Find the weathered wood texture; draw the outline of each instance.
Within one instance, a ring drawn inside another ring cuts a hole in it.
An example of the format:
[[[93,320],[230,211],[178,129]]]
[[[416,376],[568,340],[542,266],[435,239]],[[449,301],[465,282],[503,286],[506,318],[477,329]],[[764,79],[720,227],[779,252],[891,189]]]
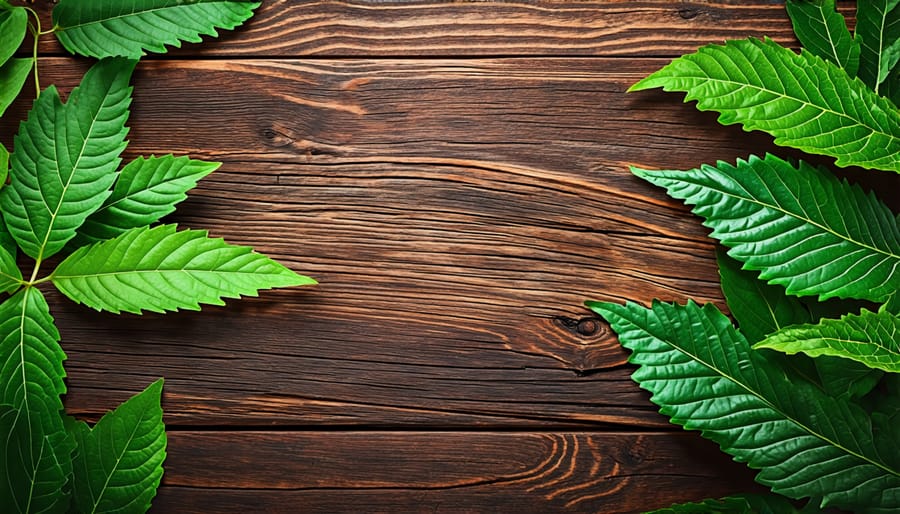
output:
[[[629,378],[631,369],[609,328],[581,305],[586,299],[720,301],[712,242],[686,208],[630,175],[628,165],[681,168],[772,149],[769,138],[716,125],[714,116],[697,113],[677,96],[654,92],[625,95],[628,85],[664,64],[667,58],[728,37],[764,34],[793,45],[783,7],[765,2],[653,2],[265,2],[256,19],[221,40],[148,59],[137,68],[128,159],[143,154],[188,154],[225,163],[196,189],[171,220],[256,248],[321,281],[317,287],[276,291],[202,312],[119,317],[91,312],[50,296],[69,359],[67,409],[92,420],[160,375],[166,377],[164,407],[171,434],[169,464],[155,512],[627,512],[754,487],[747,472],[694,435],[674,432]],[[45,42],[42,81],[68,91],[90,63],[59,56],[58,46]],[[4,119],[0,139],[7,145],[27,106],[20,101]]]

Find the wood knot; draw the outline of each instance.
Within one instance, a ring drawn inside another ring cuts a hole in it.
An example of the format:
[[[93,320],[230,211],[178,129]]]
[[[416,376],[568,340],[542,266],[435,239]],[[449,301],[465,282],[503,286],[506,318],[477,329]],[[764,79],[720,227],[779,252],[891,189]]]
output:
[[[679,17],[685,20],[691,20],[695,18],[701,14],[700,10],[697,8],[682,8],[677,11]]]
[[[572,318],[565,316],[556,316],[556,322],[569,331],[586,338],[598,335],[603,329],[603,324],[599,318],[595,317],[586,317],[578,319]]]

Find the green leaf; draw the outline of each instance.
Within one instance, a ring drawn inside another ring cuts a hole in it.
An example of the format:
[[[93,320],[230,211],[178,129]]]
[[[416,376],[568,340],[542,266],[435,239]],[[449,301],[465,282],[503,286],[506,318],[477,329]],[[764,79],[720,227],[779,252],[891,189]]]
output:
[[[33,513],[60,514],[68,512],[69,496],[65,491],[72,468],[72,453],[75,445],[65,430],[59,412],[44,404],[41,396],[35,396],[26,407],[16,409],[6,405],[0,405],[0,433],[4,436],[0,445],[0,466],[2,470],[0,482],[0,501],[5,513],[29,514]]]
[[[708,45],[691,54],[680,57],[631,87],[630,91],[661,87],[667,91],[685,91],[686,101],[697,100],[697,109],[719,111],[721,124],[742,124],[745,130],[762,130],[774,136],[776,144],[798,148],[808,153],[833,156],[839,166],[856,166],[900,172],[900,112],[886,99],[879,96],[861,82],[850,78],[843,69],[808,52],[797,54],[769,40],[750,39],[729,42],[724,45]]]
[[[723,251],[717,251],[717,257],[722,291],[733,317],[737,320],[740,329],[750,342],[762,341],[768,335],[787,326],[811,321],[810,313],[797,297],[788,296],[783,287],[770,285],[759,278],[759,273],[741,269],[740,262],[730,257]]]
[[[11,293],[17,290],[23,283],[21,272],[18,267],[14,256],[8,253],[6,249],[0,246],[0,292],[5,293]]]
[[[98,211],[89,216],[73,242],[78,246],[116,237],[127,230],[150,225],[158,221],[164,216],[174,211],[177,204],[186,198],[186,192],[196,186],[197,181],[218,168],[221,164],[168,155],[161,157],[139,158],[129,163],[121,170],[112,194]]]
[[[4,145],[0,142],[0,189],[5,186],[8,177],[9,167],[9,159],[10,155],[8,151]]]
[[[646,514],[799,514],[800,512],[786,498],[776,495],[742,494],[718,499],[709,499],[698,502],[675,504],[670,507],[647,512]]]
[[[654,301],[651,310],[633,303],[622,305],[589,301],[588,306],[609,321],[623,346],[633,351],[628,361],[639,366],[631,378],[653,394],[651,398],[672,421],[689,429],[701,430],[703,436],[717,442],[726,453],[760,471],[756,479],[777,493],[793,498],[811,497],[825,507],[832,506],[866,514],[896,512],[900,507],[900,453],[883,454],[874,440],[870,419],[860,407],[848,401],[827,396],[817,387],[774,364],[764,352],[751,349],[748,342],[712,304],[701,307],[692,302],[682,306]],[[877,436],[894,444],[900,435],[900,427],[894,426]]]
[[[15,138],[15,149],[12,158],[11,184],[0,192],[0,208],[10,232],[27,255],[39,261],[55,254],[75,235],[77,229],[90,214],[100,207],[108,195],[120,162],[119,155],[125,147],[126,123],[132,88],[127,85],[136,62],[123,59],[106,59],[95,64],[85,75],[80,86],[73,90],[66,105],[62,103],[55,88],[51,86],[42,93]]]
[[[32,69],[33,59],[25,58],[12,58],[0,67],[0,117],[4,114],[6,110],[15,100],[24,86],[29,74]]]
[[[865,309],[859,315],[844,315],[840,320],[826,319],[815,325],[809,324],[783,329],[754,346],[756,348],[768,348],[791,354],[801,352],[813,357],[824,355],[846,358],[862,363],[871,368],[900,374],[900,318],[885,311],[874,313]]]
[[[59,337],[44,297],[36,288],[26,287],[0,304],[0,404],[10,406],[0,422],[0,434],[8,434],[0,448],[0,461],[9,480],[0,480],[0,504],[21,512],[64,512],[67,504],[61,500],[60,490],[71,470],[71,453],[73,446],[65,432],[59,414],[63,406],[60,397],[65,391],[63,362],[66,357],[58,343]]]
[[[21,7],[12,7],[7,4],[0,4],[0,65],[6,63],[16,52],[24,39],[27,29],[27,11]]]
[[[855,76],[859,67],[860,51],[859,42],[854,39],[850,32],[842,15],[836,11],[835,0],[787,0],[785,4],[797,37],[808,51],[838,65],[846,71],[849,76]]]
[[[885,80],[892,69],[900,58],[900,10],[898,6],[900,0],[866,0],[858,3],[857,12],[856,35],[861,42],[860,66],[858,75],[868,86],[878,92],[880,84]]]
[[[33,287],[26,287],[0,304],[0,404],[6,404],[18,409],[25,405],[35,396],[53,396],[51,407],[55,410],[62,410],[62,403],[58,396],[65,393],[63,362],[66,358],[59,344],[59,334],[55,326],[47,304],[39,290]]]
[[[161,378],[105,416],[92,429],[80,422],[73,431],[77,445],[74,461],[74,501],[78,511],[83,513],[144,512],[148,510],[163,474],[163,462],[166,456],[166,435],[160,403],[163,382]]]
[[[56,34],[63,46],[72,53],[95,57],[123,56],[138,59],[146,51],[162,53],[166,51],[166,45],[180,47],[182,41],[201,42],[201,35],[217,36],[217,28],[231,30],[250,18],[261,2],[210,0],[61,0],[53,11],[53,22],[57,27]]]
[[[844,397],[850,399],[858,399],[870,394],[882,378],[884,373],[857,362],[838,357],[821,355],[814,358],[806,357],[813,361],[818,377],[818,382],[827,394],[834,397]],[[794,359],[805,356],[801,354],[785,358]]]
[[[244,295],[256,296],[259,289],[314,284],[315,280],[299,275],[248,247],[229,245],[221,239],[208,237],[206,231],[194,230],[176,231],[176,225],[163,225],[158,227],[133,229],[114,239],[81,248],[61,262],[50,278],[59,290],[74,301],[99,310],[139,313],[144,310],[159,312],[183,308],[197,310],[200,304],[224,305],[222,298],[234,298]]]
[[[885,301],[898,288],[900,267],[900,229],[893,213],[872,194],[866,194],[857,186],[839,181],[832,175],[803,162],[797,168],[770,154],[763,159],[752,155],[748,161],[739,160],[735,166],[722,162],[687,171],[651,171],[633,168],[634,174],[656,185],[666,188],[669,195],[694,206],[693,212],[705,218],[704,224],[713,229],[711,235],[730,248],[728,255],[744,263],[746,268],[761,271],[760,277],[770,283],[782,285],[791,295],[818,295],[821,301],[832,297],[861,299],[876,302]]]

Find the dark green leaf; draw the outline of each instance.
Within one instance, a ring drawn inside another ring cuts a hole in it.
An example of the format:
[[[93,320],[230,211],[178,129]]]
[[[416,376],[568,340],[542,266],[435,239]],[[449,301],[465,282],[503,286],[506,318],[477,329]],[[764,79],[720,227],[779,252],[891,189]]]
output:
[[[633,168],[635,175],[667,189],[669,195],[694,205],[693,212],[705,218],[704,224],[713,229],[712,236],[731,249],[727,253],[750,269],[761,271],[760,278],[783,286],[791,295],[817,295],[823,300],[832,297],[862,299],[881,303],[897,290],[900,273],[900,233],[895,216],[886,205],[857,186],[839,181],[832,175],[803,162],[797,167],[769,154],[763,159],[753,156],[747,161],[739,160],[735,166],[722,162],[687,171],[651,171]]]
[[[120,162],[119,155],[125,147],[126,123],[132,91],[128,84],[136,62],[122,59],[104,59],[92,67],[64,106],[52,85],[42,93],[15,138],[10,185],[0,192],[0,208],[10,232],[27,255],[39,261],[55,254],[75,235],[77,229],[90,214],[100,207],[108,195]]]
[[[163,474],[162,465],[166,455],[166,437],[160,400],[163,382],[160,378],[145,390],[102,417],[92,429],[80,422],[73,431],[77,445],[74,461],[74,500],[79,513],[145,512],[149,507]]]
[[[670,507],[647,512],[646,514],[797,514],[801,513],[788,500],[783,497],[775,495],[742,494],[718,499],[710,499],[697,502],[677,504]]]
[[[53,11],[53,21],[57,28],[57,37],[66,49],[73,53],[96,57],[123,56],[138,59],[145,51],[156,52],[166,52],[166,45],[180,47],[182,41],[201,42],[201,35],[217,36],[217,28],[231,30],[250,18],[261,2],[213,0],[61,0]]]
[[[844,315],[840,320],[828,319],[822,320],[817,324],[808,324],[782,329],[754,346],[758,348],[768,348],[791,354],[801,352],[813,357],[823,355],[839,357],[854,360],[872,368],[900,374],[900,318],[885,311],[875,313],[864,309],[859,315]]]
[[[835,0],[786,0],[786,8],[792,22],[795,34],[807,50],[842,67],[850,77],[855,76],[859,67],[860,51],[859,42],[854,39],[850,32],[842,15],[836,11]]]
[[[26,58],[13,58],[0,67],[0,117],[4,114],[6,110],[18,96],[24,85],[32,68],[33,60]]]
[[[235,298],[241,295],[257,296],[257,290],[316,283],[312,279],[297,274],[265,256],[254,252],[248,247],[229,245],[221,239],[209,238],[205,231],[193,230],[176,231],[176,225],[163,225],[158,227],[133,229],[114,239],[81,248],[63,261],[52,274],[52,281],[60,291],[77,303],[82,303],[98,310],[139,313],[144,310],[158,312],[181,309],[199,309],[200,304],[223,305],[222,298]]]
[[[900,0],[866,0],[858,3],[857,10],[856,36],[861,42],[860,66],[858,75],[866,84],[877,92],[881,83],[885,80],[892,69],[900,58],[900,9],[898,5]]]
[[[724,124],[742,124],[745,130],[762,130],[774,136],[776,144],[798,148],[808,153],[833,156],[839,166],[855,166],[900,172],[900,113],[892,103],[876,94],[861,82],[850,78],[840,67],[808,52],[799,55],[768,40],[750,39],[703,47],[693,54],[683,56],[631,87],[632,91],[660,87],[667,91],[687,91],[686,101],[697,100],[697,109],[720,111],[719,121]]]
[[[0,434],[4,435],[0,443],[0,503],[5,514],[29,514],[33,513],[60,514],[68,512],[69,497],[66,491],[68,478],[72,470],[72,453],[75,445],[64,429],[59,412],[43,402],[43,397],[38,395],[29,401],[27,406],[16,409],[6,405],[0,405]]]
[[[629,302],[626,306],[611,303],[589,302],[589,307],[608,320],[624,346],[632,351],[629,361],[639,366],[631,377],[652,394],[652,401],[675,423],[699,430],[737,460],[760,470],[756,480],[778,493],[793,498],[811,497],[825,507],[831,506],[868,514],[894,512],[900,508],[900,454],[882,454],[873,436],[870,417],[854,403],[830,397],[813,385],[773,363],[763,351],[752,350],[748,342],[711,303],[701,308],[692,302],[682,306],[654,301],[651,310]],[[878,435],[894,444],[900,437],[900,425]]]
[[[822,355],[812,359],[818,376],[819,382],[826,394],[836,397],[844,397],[855,400],[867,395],[877,386],[884,373],[857,362],[842,358]],[[801,354],[785,358],[794,359],[805,357]]]
[[[763,340],[768,335],[784,327],[811,321],[810,313],[797,297],[788,296],[783,287],[769,284],[759,278],[759,273],[741,269],[740,262],[730,257],[723,251],[718,251],[717,256],[722,290],[732,314],[737,321],[741,331],[751,343]]]
[[[27,11],[21,7],[12,7],[4,3],[0,5],[0,65],[2,65],[15,54],[24,39],[27,29]]]
[[[112,238],[120,235],[127,230],[147,226],[158,221],[164,216],[174,211],[177,204],[186,198],[186,192],[196,186],[197,181],[218,168],[220,164],[167,155],[161,157],[139,158],[131,162],[122,169],[117,180],[112,194],[100,209],[89,217],[80,229],[74,242],[78,246]]]

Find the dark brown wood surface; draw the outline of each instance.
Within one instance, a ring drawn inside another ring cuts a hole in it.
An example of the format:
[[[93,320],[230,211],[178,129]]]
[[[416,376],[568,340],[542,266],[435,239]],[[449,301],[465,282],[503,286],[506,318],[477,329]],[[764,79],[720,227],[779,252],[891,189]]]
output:
[[[628,86],[680,54],[729,37],[765,36],[794,46],[784,8],[766,1],[721,2],[631,1],[569,2],[283,1],[267,1],[248,25],[219,39],[146,59],[137,67],[128,157],[169,152],[224,162],[222,168],[204,180],[170,220],[255,248],[322,282],[316,287],[281,290],[197,312],[139,316],[98,314],[50,296],[68,358],[68,411],[91,421],[161,375],[166,378],[164,402],[170,442],[165,478],[153,512],[632,512],[754,488],[752,473],[718,453],[714,445],[670,426],[629,377],[632,370],[608,326],[581,305],[585,300],[695,300],[721,303],[712,245],[699,221],[660,191],[631,176],[627,166],[684,168],[772,149],[769,138],[716,125],[715,116],[698,113],[677,95],[654,92],[624,94]],[[53,42],[42,43],[41,81],[69,91],[90,61],[66,57]],[[15,118],[24,116],[27,102],[20,102],[4,117],[0,140],[11,145]]]

